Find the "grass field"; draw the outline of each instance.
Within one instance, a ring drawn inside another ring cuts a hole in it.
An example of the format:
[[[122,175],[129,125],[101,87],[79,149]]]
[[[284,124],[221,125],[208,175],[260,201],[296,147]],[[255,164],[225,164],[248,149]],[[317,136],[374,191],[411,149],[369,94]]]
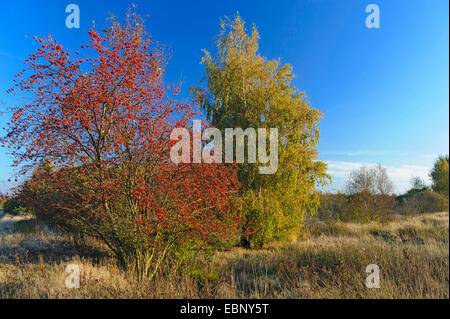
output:
[[[216,253],[212,259],[182,275],[170,275],[150,281],[138,280],[131,274],[120,269],[104,247],[94,241],[83,247],[76,246],[68,236],[42,230],[33,219],[25,219],[3,228],[0,237],[0,298],[449,298],[449,213],[444,212],[409,216],[396,216],[388,222],[361,225],[357,224],[339,223],[330,224],[316,223],[307,227],[302,238],[288,244],[275,245],[259,250],[246,250],[238,248]],[[69,289],[65,287],[66,269],[67,264],[76,264],[81,268],[80,289]],[[377,264],[380,269],[380,288],[367,288],[364,283],[366,275],[365,269],[368,264]]]

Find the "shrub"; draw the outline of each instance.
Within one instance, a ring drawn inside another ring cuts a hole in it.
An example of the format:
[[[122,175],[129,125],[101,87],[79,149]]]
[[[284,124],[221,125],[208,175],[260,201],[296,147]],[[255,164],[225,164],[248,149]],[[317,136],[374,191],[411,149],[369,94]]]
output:
[[[347,209],[348,205],[348,196],[341,193],[335,194],[320,194],[320,206],[317,212],[317,218],[322,221],[327,221],[331,222],[334,221],[341,220]]]
[[[358,169],[351,172],[346,183],[346,193],[330,194],[321,194],[320,207],[318,210],[318,215],[321,220],[330,221],[357,222],[364,223],[380,220],[388,214],[395,212],[397,205],[395,198],[392,194],[393,184],[389,179],[387,174],[387,170],[380,165],[373,168],[368,168],[363,166]]]
[[[358,222],[363,223],[380,220],[380,218],[395,211],[397,207],[397,203],[394,196],[379,194],[371,194],[366,192],[349,195],[340,193],[336,194],[321,194],[321,205],[318,211],[318,217],[320,220],[329,221]]]
[[[444,196],[438,193],[433,192],[429,191],[420,192],[412,193],[408,196],[399,197],[400,205],[400,212],[403,214],[409,214],[420,213],[435,212],[448,211],[449,207],[449,200]]]
[[[8,199],[8,196],[4,195],[5,194],[0,193],[0,209],[4,207],[3,206],[4,202]]]
[[[33,214],[33,211],[25,204],[21,198],[17,197],[12,197],[8,199],[3,203],[3,209],[5,214],[8,214],[16,216],[23,215],[28,215]]]
[[[41,171],[35,174],[31,182],[25,184],[25,190],[28,194],[29,203],[36,211],[39,219],[77,236],[87,235],[102,240],[113,252],[123,267],[132,269],[142,276],[153,277],[158,270],[185,266],[186,262],[193,258],[200,252],[229,244],[235,238],[240,226],[240,218],[231,209],[234,179],[223,166],[212,166],[207,169],[199,166],[165,165],[164,169],[158,166],[161,175],[155,175],[147,182],[142,178],[129,189],[123,185],[128,182],[119,168],[113,168],[103,171],[103,184],[97,185],[91,181],[97,177],[86,172],[81,168],[70,168],[53,171]]]

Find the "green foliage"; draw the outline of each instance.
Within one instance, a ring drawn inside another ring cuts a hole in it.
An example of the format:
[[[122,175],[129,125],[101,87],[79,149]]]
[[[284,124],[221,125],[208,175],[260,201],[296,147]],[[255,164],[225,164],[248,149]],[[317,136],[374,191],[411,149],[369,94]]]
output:
[[[318,219],[325,221],[335,221],[350,222],[367,223],[381,220],[381,218],[388,214],[396,211],[398,204],[393,195],[372,194],[367,192],[361,193],[353,194],[350,195],[341,193],[335,194],[325,194],[321,195],[321,205],[318,211]]]
[[[363,193],[349,195],[341,193],[335,194],[321,194],[321,205],[318,211],[317,218],[322,221],[333,222],[339,221],[365,223],[383,220],[396,213],[405,214],[412,214],[448,211],[449,203],[448,199],[442,195],[437,193],[425,190],[421,191],[415,190],[410,190],[405,194],[398,196]]]
[[[24,204],[23,200],[19,197],[12,197],[8,199],[3,203],[3,209],[5,214],[8,214],[16,216],[26,215],[30,215],[34,213],[33,212],[28,206]]]
[[[214,56],[206,50],[202,62],[205,66],[207,85],[206,95],[199,87],[191,90],[201,98],[202,107],[212,125],[220,129],[223,136],[225,128],[278,128],[279,136],[278,171],[271,175],[262,175],[257,172],[262,163],[248,163],[246,155],[239,177],[243,187],[241,208],[248,221],[252,222],[255,233],[244,238],[244,245],[261,246],[265,243],[276,240],[282,240],[298,232],[303,222],[303,217],[306,209],[315,210],[320,202],[314,187],[319,184],[326,184],[330,177],[326,173],[326,164],[317,160],[318,153],[317,146],[319,139],[319,122],[323,114],[310,105],[304,93],[290,84],[294,76],[291,65],[281,64],[279,60],[269,60],[258,53],[259,35],[254,25],[249,34],[241,17],[237,15],[233,21],[227,18],[221,22],[221,30],[216,43],[217,52]]]
[[[431,188],[425,184],[424,180],[421,178],[417,176],[411,178],[411,189],[407,192],[410,193],[426,191],[431,191]]]
[[[449,199],[449,156],[447,155],[445,156],[440,156],[436,161],[430,175],[432,179],[432,190],[443,195]]]
[[[410,192],[404,195],[397,198],[401,204],[400,208],[400,212],[404,214],[424,213],[431,212],[437,212],[448,211],[449,205],[449,201],[446,197],[441,194],[429,191],[424,191],[422,192]]]

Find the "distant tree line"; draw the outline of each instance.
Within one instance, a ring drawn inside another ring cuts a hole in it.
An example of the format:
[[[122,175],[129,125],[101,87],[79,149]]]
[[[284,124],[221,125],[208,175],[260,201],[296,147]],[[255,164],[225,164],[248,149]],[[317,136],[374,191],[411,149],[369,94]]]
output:
[[[449,172],[448,167],[448,156],[440,156],[435,162],[430,174],[432,185],[428,187],[422,178],[415,176],[411,178],[409,190],[403,194],[399,195],[393,194],[393,185],[388,176],[385,168],[380,165],[372,168],[363,165],[350,173],[345,185],[344,191],[333,194],[325,193],[321,195],[321,204],[317,216],[320,220],[335,221],[367,222],[378,221],[392,214],[408,214],[447,211],[449,206],[448,193]]]

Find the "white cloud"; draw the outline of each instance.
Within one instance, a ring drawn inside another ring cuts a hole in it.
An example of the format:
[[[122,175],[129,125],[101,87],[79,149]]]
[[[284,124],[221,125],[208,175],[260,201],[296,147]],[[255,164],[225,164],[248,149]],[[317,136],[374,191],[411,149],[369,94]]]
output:
[[[24,60],[24,58],[10,54],[6,52],[0,51],[0,56],[3,56],[11,58],[18,60]]]
[[[366,156],[387,156],[385,155],[394,156],[410,156],[413,154],[409,152],[401,152],[389,150],[354,150],[356,151],[351,151],[325,152],[321,152],[322,155],[335,155],[351,157]]]
[[[322,154],[327,155],[335,155],[352,156],[371,155],[385,155],[389,153],[390,153],[390,151],[382,150],[376,150],[378,151],[372,150],[358,150],[358,151],[338,152],[322,152]]]
[[[416,176],[423,178],[426,183],[430,183],[428,174],[429,174],[430,167],[414,165],[403,165],[399,166],[384,166],[387,170],[388,175],[394,184],[394,188],[397,193],[403,192],[409,189],[411,177]],[[328,188],[331,190],[335,190],[342,189],[347,177],[352,170],[357,169],[364,165],[368,167],[373,167],[379,164],[374,163],[354,162],[324,160],[328,165],[328,173],[333,177],[333,183]]]

